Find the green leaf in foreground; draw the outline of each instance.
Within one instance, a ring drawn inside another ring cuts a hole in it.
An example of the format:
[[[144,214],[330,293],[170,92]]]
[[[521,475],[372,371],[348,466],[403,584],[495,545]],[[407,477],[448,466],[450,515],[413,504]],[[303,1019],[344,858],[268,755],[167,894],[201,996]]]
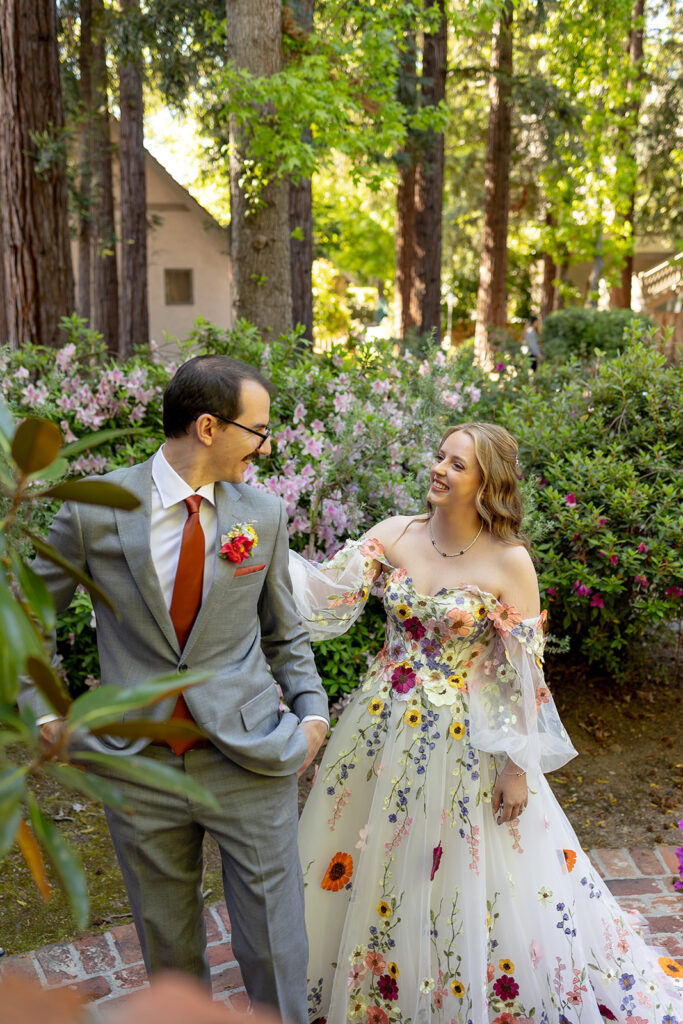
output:
[[[24,528],[24,532],[29,538],[40,555],[66,571],[73,578],[87,589],[93,599],[102,601],[106,605],[118,616],[119,614],[112,602],[104,590],[84,573],[57,552],[54,548],[39,537]]]
[[[140,505],[140,499],[131,492],[116,484],[107,481],[83,479],[85,480],[68,480],[58,484],[43,492],[39,495],[58,499],[121,509],[128,511],[135,509]]]
[[[166,698],[180,693],[187,688],[205,681],[207,677],[206,673],[188,672],[181,674],[177,673],[144,683],[132,688],[123,689],[113,685],[101,686],[79,696],[71,705],[68,716],[71,725],[91,729],[117,723],[126,712],[154,704]]]
[[[12,847],[22,816],[22,803],[20,797],[12,797],[0,802],[0,861]]]
[[[124,811],[131,810],[130,806],[116,786],[101,778],[92,775],[70,765],[47,762],[41,767],[43,771],[64,787],[78,791],[89,798]]]
[[[13,571],[25,598],[30,605],[32,610],[38,617],[46,630],[54,630],[56,619],[54,605],[45,582],[23,560],[15,549],[10,549],[10,557]]]
[[[62,434],[58,427],[50,421],[37,417],[29,416],[20,424],[15,433],[11,448],[12,457],[20,469],[24,474],[29,475],[47,467],[58,457],[62,444]]]
[[[106,770],[107,776],[116,780],[118,778],[127,779],[141,786],[157,789],[196,801],[214,810],[219,810],[219,806],[214,796],[199,786],[188,776],[177,768],[157,762],[148,757],[133,755],[119,756],[82,751],[74,754],[71,759],[75,762],[82,762],[87,766],[91,764]]]
[[[32,656],[27,659],[27,671],[36,686],[58,714],[64,717],[67,715],[72,702],[61,680],[50,666],[38,658]]]
[[[89,920],[89,904],[85,876],[80,859],[71,846],[67,843],[51,821],[42,811],[34,797],[29,794],[28,803],[32,827],[38,840],[45,850],[56,871],[69,900],[75,922],[79,928],[85,928]]]

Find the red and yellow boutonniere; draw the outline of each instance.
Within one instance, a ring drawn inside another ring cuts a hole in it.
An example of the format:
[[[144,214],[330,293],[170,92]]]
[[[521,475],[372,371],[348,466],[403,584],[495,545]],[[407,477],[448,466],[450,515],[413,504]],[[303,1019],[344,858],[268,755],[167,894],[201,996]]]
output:
[[[247,524],[236,524],[228,533],[221,536],[221,547],[219,552],[220,556],[238,564],[250,557],[258,542],[258,537],[253,527]]]

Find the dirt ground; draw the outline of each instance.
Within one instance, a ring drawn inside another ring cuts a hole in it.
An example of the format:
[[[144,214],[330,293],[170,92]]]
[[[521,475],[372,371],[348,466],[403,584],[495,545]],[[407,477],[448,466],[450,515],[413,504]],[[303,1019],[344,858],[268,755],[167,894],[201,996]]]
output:
[[[661,665],[627,688],[558,659],[547,666],[547,677],[565,725],[580,755],[549,778],[554,791],[572,823],[583,847],[648,847],[658,843],[679,844],[681,834],[676,824],[683,815],[683,746],[681,742],[681,691],[672,660]],[[41,804],[81,854],[87,875],[92,908],[92,933],[131,921],[127,901],[100,806],[81,797],[67,794],[47,779],[36,790]],[[51,942],[77,938],[64,895],[57,891],[48,905],[44,906],[16,849],[3,861],[0,871],[0,945],[11,955]],[[203,886],[207,902],[222,899],[219,858],[214,843],[206,841],[207,869]],[[300,783],[300,807],[306,799],[314,772],[310,770]]]

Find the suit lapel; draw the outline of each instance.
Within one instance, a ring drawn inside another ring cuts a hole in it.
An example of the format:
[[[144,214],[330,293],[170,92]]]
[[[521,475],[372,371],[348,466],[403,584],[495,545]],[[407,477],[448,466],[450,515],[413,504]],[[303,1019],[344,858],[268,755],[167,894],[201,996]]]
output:
[[[141,504],[136,510],[130,512],[115,510],[115,516],[120,544],[131,574],[150,612],[167,640],[176,653],[180,654],[178,642],[152,560],[150,548],[150,525],[152,478],[151,469],[152,461],[147,462],[131,468],[122,484],[131,490],[140,498]]]

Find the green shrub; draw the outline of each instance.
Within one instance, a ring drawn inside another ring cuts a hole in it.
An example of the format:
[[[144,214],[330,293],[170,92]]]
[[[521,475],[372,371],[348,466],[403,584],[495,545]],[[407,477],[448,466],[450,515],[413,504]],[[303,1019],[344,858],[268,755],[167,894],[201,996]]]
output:
[[[680,470],[683,459],[682,370],[667,366],[664,357],[646,345],[636,344],[617,357],[601,364],[593,377],[566,382],[556,391],[525,388],[514,403],[506,403],[497,418],[520,442],[520,462],[528,479],[537,527],[533,539],[543,603],[547,603],[552,632],[569,634],[574,650],[620,677],[638,668],[638,657],[647,645],[661,643],[659,629],[680,617],[682,591],[683,485]]]
[[[625,309],[615,309],[607,311],[572,306],[552,313],[544,321],[542,335],[543,354],[547,360],[567,360],[573,357],[583,360],[591,360],[597,348],[610,358],[626,347],[631,337],[630,329],[640,324],[640,332],[655,326],[648,316]]]

